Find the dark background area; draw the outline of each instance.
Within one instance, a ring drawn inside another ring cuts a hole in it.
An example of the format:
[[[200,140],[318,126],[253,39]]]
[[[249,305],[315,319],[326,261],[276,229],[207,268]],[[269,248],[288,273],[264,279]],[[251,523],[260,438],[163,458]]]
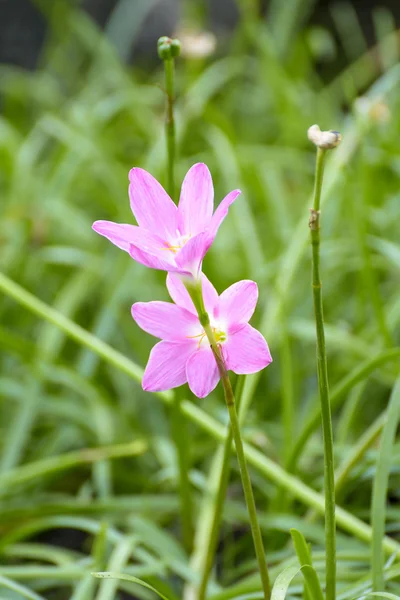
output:
[[[49,4],[34,2],[27,0],[0,0],[0,62],[17,66],[32,70],[37,67],[40,56],[48,31],[47,20],[44,14],[49,11]],[[130,64],[145,57],[155,57],[154,39],[162,35],[173,35],[190,3],[180,0],[156,0],[140,27],[140,34],[134,37],[127,59]],[[377,8],[387,8],[392,14],[398,28],[400,24],[400,3],[396,0],[355,0],[343,3],[328,0],[315,1],[307,24],[324,26],[331,31],[335,31],[335,24],[332,15],[334,8],[345,4],[354,8],[369,47],[376,42],[372,18],[372,11]],[[205,28],[214,32],[217,36],[232,31],[237,23],[239,14],[235,0],[205,0],[205,2],[191,2],[191,10],[200,14]],[[102,29],[106,29],[114,12],[121,0],[70,0],[68,3],[82,8]],[[330,73],[335,74],[343,65],[344,60],[339,52],[330,68]],[[261,2],[260,11],[264,12],[267,8],[267,2]],[[130,0],[122,0],[127,4]],[[54,2],[54,7],[60,3]]]

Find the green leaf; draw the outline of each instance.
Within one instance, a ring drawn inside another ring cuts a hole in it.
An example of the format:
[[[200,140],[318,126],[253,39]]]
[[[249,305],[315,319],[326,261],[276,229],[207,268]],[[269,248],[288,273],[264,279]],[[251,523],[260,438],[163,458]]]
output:
[[[390,470],[397,427],[400,419],[400,379],[398,379],[393,389],[389,402],[386,421],[383,428],[381,441],[373,487],[371,513],[371,519],[373,535],[372,538],[372,573],[373,587],[376,592],[384,589],[384,551],[382,546],[385,530],[387,495]]]
[[[361,597],[360,598],[359,600],[363,599],[370,596],[385,598],[388,600],[400,600],[400,596],[387,592],[371,592]]]
[[[301,567],[304,567],[303,573],[305,581],[305,597],[315,600],[323,600],[324,596],[322,590],[317,574],[312,565],[312,558],[309,546],[306,541],[302,533],[293,528],[290,531],[293,542]],[[312,570],[306,569],[305,567],[310,567]]]
[[[158,595],[158,596],[164,600],[171,600],[166,596],[162,594],[162,593],[152,586],[144,581],[130,575],[113,572],[94,572],[90,574],[96,578],[103,579],[114,579],[132,582],[142,586],[152,591]]]
[[[308,545],[302,533],[294,528],[291,528],[290,531],[295,550],[299,560],[301,566],[306,565],[312,565],[312,559],[310,550]]]
[[[19,597],[25,598],[28,600],[44,600],[44,597],[37,594],[26,587],[6,577],[0,576],[0,588],[4,587],[15,592],[21,596]]]
[[[271,600],[284,600],[287,594],[290,584],[297,574],[301,572],[304,578],[305,583],[310,591],[311,597],[316,600],[322,598],[323,598],[317,574],[314,568],[310,565],[304,565],[300,567],[296,566],[289,567],[279,574],[275,581],[271,595]]]
[[[271,594],[271,600],[284,600],[290,585],[295,576],[301,571],[301,567],[293,566],[294,567],[289,567],[279,574],[274,583],[273,588]]]

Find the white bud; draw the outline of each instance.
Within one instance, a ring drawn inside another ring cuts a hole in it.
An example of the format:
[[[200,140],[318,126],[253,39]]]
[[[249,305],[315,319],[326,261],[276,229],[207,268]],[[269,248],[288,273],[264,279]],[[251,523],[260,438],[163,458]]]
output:
[[[202,59],[214,54],[217,46],[217,38],[212,32],[206,31],[197,31],[186,29],[180,31],[178,36],[182,45],[182,55],[191,59]]]
[[[308,130],[308,139],[318,147],[324,149],[332,149],[339,145],[342,139],[342,137],[340,133],[336,131],[321,131],[319,125],[313,124]]]

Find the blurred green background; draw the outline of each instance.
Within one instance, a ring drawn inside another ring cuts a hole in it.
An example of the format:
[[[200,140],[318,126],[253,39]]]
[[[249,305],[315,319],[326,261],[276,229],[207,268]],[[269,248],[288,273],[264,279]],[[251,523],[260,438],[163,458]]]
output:
[[[244,0],[223,11],[218,3],[182,2],[175,8],[161,9],[155,1],[117,1],[103,19],[93,18],[76,3],[35,2],[32,15],[12,25],[5,0],[0,5],[8,30],[0,45],[4,61],[0,68],[0,270],[31,293],[143,368],[154,339],[140,331],[130,317],[130,305],[139,300],[167,299],[164,274],[146,269],[90,230],[95,219],[132,222],[127,193],[127,173],[132,166],[141,166],[166,184],[163,73],[155,52],[158,35],[175,33],[182,38],[183,54],[177,61],[177,184],[194,162],[205,162],[213,174],[216,204],[234,187],[243,189],[204,263],[204,270],[220,292],[241,277],[256,280],[261,294],[252,323],[266,335],[275,362],[263,373],[245,380],[241,400],[247,410],[243,435],[267,457],[320,493],[324,468],[319,427],[307,222],[312,189],[315,153],[305,134],[312,123],[343,132],[343,144],[327,158],[322,223],[322,270],[330,380],[334,393],[362,366],[380,355],[380,364],[343,389],[333,403],[337,468],[347,461],[361,435],[381,418],[398,368],[398,350],[400,326],[399,268],[400,264],[400,81],[398,15],[383,5],[361,8],[346,2],[319,5],[307,0],[271,1],[268,6]],[[73,340],[61,329],[12,299],[8,285],[1,280],[0,315],[0,533],[0,598],[92,599],[150,597],[152,593],[131,583],[95,582],[89,571],[108,568],[143,577],[173,598],[188,597],[196,575],[195,561],[181,546],[178,470],[168,405],[141,390],[137,375],[132,378],[117,360],[101,360],[98,347]],[[309,513],[314,504],[282,486],[274,476],[256,468],[252,472],[268,555],[276,569],[294,554],[287,537],[290,526],[300,527],[316,550],[316,566],[323,577],[323,520]],[[235,458],[209,597],[223,599],[260,591]],[[205,425],[207,414],[220,423],[227,422],[220,388],[203,401],[191,398],[186,387],[176,393],[193,402],[182,437],[187,450],[196,529],[201,532],[210,483],[206,481],[218,444],[218,435]],[[373,439],[346,477],[337,503],[368,523],[377,447]],[[355,584],[368,577],[369,549],[339,523],[339,584],[342,597],[354,597]],[[394,446],[387,526],[392,537],[399,533],[400,446]],[[20,31],[32,31],[36,17],[40,22],[35,49],[11,51]],[[398,573],[387,588],[399,593]],[[291,594],[301,594],[300,579]]]

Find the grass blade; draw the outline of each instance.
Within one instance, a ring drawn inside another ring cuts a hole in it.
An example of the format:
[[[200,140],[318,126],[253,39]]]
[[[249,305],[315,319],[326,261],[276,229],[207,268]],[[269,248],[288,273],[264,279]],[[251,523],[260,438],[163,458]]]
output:
[[[313,567],[310,549],[302,533],[296,529],[292,528],[290,532],[297,556],[301,567],[309,566]],[[307,592],[306,596],[315,600],[323,600],[324,596],[322,590],[318,577],[314,569],[313,574],[308,570],[304,570],[303,575],[305,579],[305,588]]]
[[[132,582],[142,586],[152,591],[158,595],[163,600],[171,600],[155,588],[149,584],[142,580],[130,575],[113,572],[95,572],[91,574],[96,578],[103,579],[113,579]]]
[[[288,592],[291,583],[298,573],[302,573],[305,583],[311,592],[311,597],[315,600],[324,596],[319,596],[319,590],[320,588],[317,574],[314,568],[309,565],[304,565],[299,568],[298,566],[293,566],[289,567],[279,574],[275,581],[271,595],[271,600],[284,600]]]
[[[380,451],[377,464],[373,487],[371,514],[372,530],[373,534],[372,539],[372,572],[373,588],[375,592],[384,590],[384,554],[382,545],[382,541],[384,537],[386,516],[386,506],[390,469],[396,432],[400,416],[400,379],[398,379],[393,389],[389,402],[387,413],[387,418],[383,428]]]

